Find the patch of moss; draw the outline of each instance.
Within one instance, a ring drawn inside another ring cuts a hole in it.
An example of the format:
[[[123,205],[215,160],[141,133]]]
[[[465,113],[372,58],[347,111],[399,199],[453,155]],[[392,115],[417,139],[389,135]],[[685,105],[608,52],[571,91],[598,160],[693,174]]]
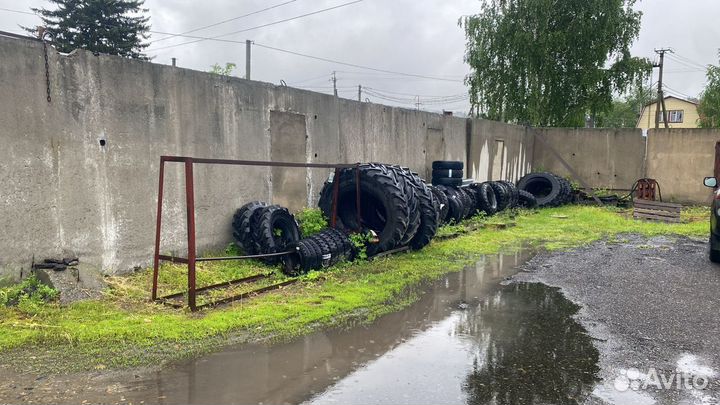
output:
[[[152,271],[144,271],[129,276],[109,278],[109,287],[103,299],[76,303],[63,308],[55,304],[46,304],[35,313],[22,312],[14,308],[0,307],[0,362],[26,370],[62,371],[156,365],[205,352],[226,344],[261,339],[287,339],[326,327],[348,327],[372,321],[382,315],[402,308],[415,301],[422,285],[474,262],[482,255],[517,249],[523,245],[551,250],[577,247],[605,238],[621,240],[618,235],[630,233],[648,236],[677,235],[704,237],[708,234],[707,215],[682,224],[670,224],[634,221],[621,211],[587,206],[570,206],[536,211],[525,210],[502,213],[491,218],[493,224],[515,224],[503,227],[487,226],[489,220],[477,218],[448,230],[441,230],[447,235],[460,234],[452,240],[435,240],[423,250],[399,254],[369,262],[346,263],[321,272],[313,272],[300,278],[299,282],[284,288],[225,306],[192,313],[148,302]],[[275,270],[254,260],[231,262],[204,262],[198,265],[198,286]],[[186,270],[182,265],[164,264],[159,275],[162,294],[185,290]],[[268,283],[286,280],[277,270]]]

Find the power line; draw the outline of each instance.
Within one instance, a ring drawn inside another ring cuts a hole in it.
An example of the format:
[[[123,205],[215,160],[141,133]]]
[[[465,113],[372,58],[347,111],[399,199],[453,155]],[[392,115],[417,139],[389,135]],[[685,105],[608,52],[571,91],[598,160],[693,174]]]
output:
[[[229,19],[223,20],[219,22],[197,28],[177,34],[172,34],[166,37],[161,38],[148,42],[150,44],[166,40],[172,38],[180,36],[210,28],[250,16],[254,15],[276,8],[298,1],[296,0],[290,0],[285,2],[268,7],[235,17]]]
[[[236,41],[221,39],[220,38],[274,25],[302,18],[329,11],[361,2],[365,0],[354,0],[339,5],[322,9],[296,16],[244,29],[223,34],[211,37],[206,37],[172,33],[153,31],[150,32],[166,35],[172,35],[187,38],[194,38],[195,40],[148,50],[157,52],[157,51],[189,44],[210,40],[222,42],[228,42],[232,43]]]
[[[10,12],[24,14],[36,16],[38,14],[31,12],[23,11],[4,8],[0,8],[1,11],[5,11]]]
[[[462,82],[461,80],[447,79],[448,78],[437,77],[393,71],[375,68],[331,59],[322,57],[314,56],[297,52],[261,44],[254,42],[254,45],[263,48],[285,53],[326,62],[331,63],[363,69],[379,72],[411,77],[415,77],[436,80],[454,82]]]
[[[706,68],[707,66],[708,65],[704,64],[694,61],[694,60],[679,54],[676,53],[672,55],[674,56],[672,57],[677,58],[686,61],[686,62],[697,66],[702,68]]]

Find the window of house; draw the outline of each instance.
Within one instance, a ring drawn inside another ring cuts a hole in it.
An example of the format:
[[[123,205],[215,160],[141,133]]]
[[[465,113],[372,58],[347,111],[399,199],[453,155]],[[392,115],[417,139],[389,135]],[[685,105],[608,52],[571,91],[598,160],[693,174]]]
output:
[[[683,122],[684,114],[684,110],[669,110],[667,111],[668,123],[681,123]],[[664,118],[661,110],[658,113],[660,122],[664,122]]]

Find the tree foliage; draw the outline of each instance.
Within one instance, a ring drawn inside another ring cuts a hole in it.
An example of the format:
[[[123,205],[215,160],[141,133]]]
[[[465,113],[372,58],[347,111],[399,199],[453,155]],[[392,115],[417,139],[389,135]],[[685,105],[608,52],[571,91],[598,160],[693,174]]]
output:
[[[49,0],[57,9],[31,8],[42,19],[46,34],[48,34],[53,44],[59,51],[68,53],[76,49],[83,49],[96,53],[108,54],[147,60],[148,59],[142,52],[148,45],[142,41],[148,38],[149,24],[149,18],[140,14],[149,11],[143,7],[144,0]],[[36,28],[25,28],[31,32],[35,32]]]
[[[597,114],[595,121],[595,126],[605,128],[631,128],[635,127],[644,107],[655,99],[652,88],[640,86],[634,86],[631,91],[622,98],[614,99],[609,110]]]
[[[208,72],[215,74],[225,76],[230,76],[236,67],[237,66],[235,63],[227,62],[224,67],[217,63],[211,66],[211,70]]]
[[[698,111],[700,116],[700,126],[704,128],[720,128],[720,66],[709,65],[707,71],[707,84],[701,96],[698,107]]]
[[[593,115],[610,109],[614,94],[622,93],[631,85],[641,82],[652,68],[648,60],[630,56],[630,46],[639,34],[641,13],[632,9],[636,0],[596,0],[574,1],[540,0],[482,0],[481,13],[461,19],[467,40],[465,60],[473,71],[465,80],[469,86],[471,104],[475,113],[496,120],[546,126],[582,126],[587,113]]]

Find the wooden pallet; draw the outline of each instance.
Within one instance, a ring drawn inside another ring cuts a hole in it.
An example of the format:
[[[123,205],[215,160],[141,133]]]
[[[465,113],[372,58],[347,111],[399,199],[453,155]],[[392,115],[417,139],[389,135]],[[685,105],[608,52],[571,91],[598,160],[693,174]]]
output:
[[[633,217],[636,219],[641,219],[666,222],[675,223],[680,223],[681,221],[680,216],[683,206],[679,204],[639,199],[633,199],[634,206]]]

